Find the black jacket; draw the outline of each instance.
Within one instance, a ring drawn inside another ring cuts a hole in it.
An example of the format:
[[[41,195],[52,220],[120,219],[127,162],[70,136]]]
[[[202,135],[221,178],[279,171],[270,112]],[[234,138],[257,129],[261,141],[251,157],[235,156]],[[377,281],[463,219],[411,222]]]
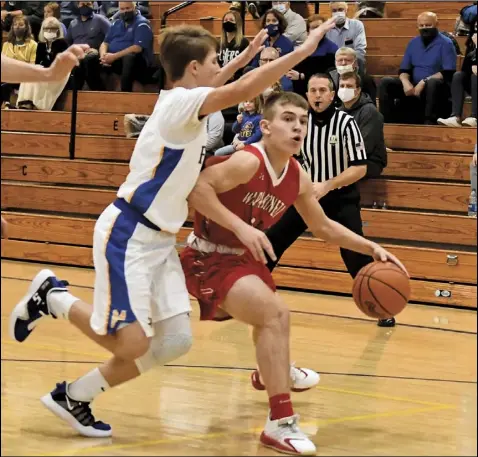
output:
[[[69,47],[65,39],[59,38],[52,42],[52,44],[50,52],[48,51],[46,43],[42,42],[38,43],[36,54],[36,59],[35,63],[38,65],[41,65],[46,68],[49,68],[58,54],[64,51]]]
[[[375,178],[379,176],[387,165],[387,155],[384,137],[384,120],[382,115],[377,109],[370,98],[367,94],[362,93],[358,101],[348,110],[343,105],[341,109],[354,117],[355,120],[359,127],[364,139],[367,157],[367,173],[365,178]]]

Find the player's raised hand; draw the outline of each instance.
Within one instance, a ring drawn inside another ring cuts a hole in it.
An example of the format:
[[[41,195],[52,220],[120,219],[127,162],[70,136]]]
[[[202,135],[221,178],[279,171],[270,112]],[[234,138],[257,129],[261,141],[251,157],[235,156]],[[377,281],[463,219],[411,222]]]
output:
[[[89,45],[72,45],[65,51],[57,55],[49,69],[49,75],[48,79],[51,81],[59,81],[67,77],[74,67],[79,65],[81,60],[85,57],[85,53],[89,50]]]
[[[334,28],[336,24],[336,18],[332,17],[315,29],[310,31],[308,37],[304,43],[303,42],[302,48],[307,50],[308,53],[311,54],[317,49],[318,44],[326,34],[326,33]]]
[[[373,253],[373,258],[378,261],[385,262],[391,262],[395,264],[409,277],[411,277],[410,276],[406,268],[398,258],[383,248],[381,246],[377,245],[374,250]]]
[[[245,223],[244,222],[235,232],[237,238],[250,250],[256,261],[267,264],[267,259],[264,253],[264,250],[274,262],[277,260],[272,246],[267,236],[261,231]]]
[[[262,29],[254,38],[247,48],[245,49],[244,53],[244,58],[247,63],[245,65],[251,61],[254,57],[264,49],[264,42],[268,37],[268,33],[266,29]]]

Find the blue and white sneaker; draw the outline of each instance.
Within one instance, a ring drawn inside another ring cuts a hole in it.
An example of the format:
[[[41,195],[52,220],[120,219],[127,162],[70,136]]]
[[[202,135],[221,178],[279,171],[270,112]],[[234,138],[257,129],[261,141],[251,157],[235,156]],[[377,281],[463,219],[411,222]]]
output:
[[[95,419],[90,408],[90,402],[83,402],[72,399],[68,394],[66,382],[56,384],[56,389],[41,398],[41,402],[54,414],[65,421],[80,434],[86,437],[97,438],[109,437],[113,434],[111,426]]]
[[[47,298],[50,293],[57,291],[67,291],[68,281],[59,281],[51,270],[44,269],[39,272],[32,281],[27,293],[14,308],[10,316],[9,329],[11,338],[21,343],[26,340],[42,318],[49,315],[56,319],[56,316],[50,312],[47,302]]]

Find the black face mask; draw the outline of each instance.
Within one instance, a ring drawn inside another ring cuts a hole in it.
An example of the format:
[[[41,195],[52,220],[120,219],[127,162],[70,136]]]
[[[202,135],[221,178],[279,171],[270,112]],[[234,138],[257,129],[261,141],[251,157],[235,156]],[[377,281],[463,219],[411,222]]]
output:
[[[419,32],[421,36],[423,41],[426,43],[430,43],[433,39],[437,37],[438,33],[439,33],[437,27],[432,27],[434,28],[423,28],[419,29]]]
[[[20,28],[14,29],[14,34],[16,38],[23,38],[26,32],[26,28],[22,28],[24,27]]]
[[[81,6],[79,9],[80,15],[86,17],[91,17],[93,14],[93,8],[92,8],[88,6]]]
[[[124,22],[132,22],[135,17],[135,11],[128,11],[120,14],[121,18]]]
[[[227,21],[223,23],[223,28],[225,32],[230,33],[237,31],[237,26],[235,23],[228,21]]]

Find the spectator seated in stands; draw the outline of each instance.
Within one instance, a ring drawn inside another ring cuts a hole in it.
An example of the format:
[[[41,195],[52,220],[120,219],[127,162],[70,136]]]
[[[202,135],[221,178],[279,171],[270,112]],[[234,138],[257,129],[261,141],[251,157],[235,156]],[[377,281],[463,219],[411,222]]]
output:
[[[93,2],[89,1],[83,2],[78,2],[80,17],[71,21],[66,37],[66,40],[69,45],[76,44],[88,44],[90,48],[85,57],[74,71],[76,88],[81,89],[86,81],[90,90],[96,91],[105,90],[105,86],[100,76],[101,70],[99,51],[100,46],[104,41],[111,27],[111,23],[104,17],[93,12]]]
[[[274,47],[279,53],[279,57],[286,55],[294,50],[294,44],[283,34],[287,28],[287,22],[282,14],[276,10],[272,9],[267,11],[262,20],[262,27],[267,29],[269,36],[264,43],[264,47]],[[254,67],[259,67],[259,53],[250,65]]]
[[[5,8],[1,11],[2,30],[9,31],[11,27],[13,18],[17,16],[25,16],[30,25],[30,29],[34,39],[37,40],[40,29],[44,17],[43,4],[46,2],[36,1],[10,1],[5,3]]]
[[[153,61],[153,34],[148,20],[138,13],[133,2],[119,2],[119,6],[121,18],[115,21],[112,26],[100,48],[100,62],[102,66],[102,71],[106,73],[113,72],[121,76],[121,91],[128,92],[132,92],[133,88],[133,82],[136,80],[143,82],[149,77],[151,79],[151,69]]]
[[[461,71],[454,74],[451,87],[452,101],[452,113],[451,117],[446,119],[438,118],[438,124],[454,127],[459,127],[464,126],[477,128],[477,124],[477,71],[477,65],[476,48],[465,57],[463,62]],[[469,93],[472,98],[472,109],[471,116],[463,120],[463,114],[465,98],[465,92]],[[476,32],[473,37],[476,46]]]
[[[278,1],[274,1],[272,4],[272,8],[280,12],[284,17],[287,23],[287,27],[283,35],[288,38],[292,42],[294,46],[298,46],[302,44],[307,37],[307,31],[306,22],[303,17],[299,14],[295,13],[291,8],[291,2]]]
[[[454,45],[450,39],[439,33],[437,26],[437,15],[432,12],[426,12],[418,15],[418,28],[421,36],[413,38],[407,46],[399,71],[399,78],[387,77],[382,79],[379,89],[380,110],[384,116],[385,122],[425,124],[436,124],[437,118],[450,113],[449,101],[450,93],[449,85],[456,70],[456,63],[457,57]]]
[[[78,18],[80,16],[78,2],[76,1],[62,1],[60,5],[61,19],[62,23],[68,28],[70,24],[74,19]]]
[[[106,17],[112,22],[120,18],[119,1],[101,1],[98,13]],[[150,19],[152,17],[150,13],[148,1],[137,1],[136,4],[136,8],[139,13],[146,18]]]
[[[67,76],[62,81],[45,83],[22,83],[20,86],[17,103],[17,108],[24,109],[51,110],[59,96],[65,88],[68,82],[69,76]],[[36,64],[46,68],[50,67],[58,54],[66,50],[68,45],[64,38],[62,25],[60,21],[53,17],[49,17],[44,20],[39,33],[39,41],[36,53]]]
[[[326,36],[340,48],[345,47],[351,48],[355,50],[359,59],[365,63],[366,55],[367,43],[364,25],[360,20],[347,18],[348,4],[345,2],[331,2],[330,7],[333,17],[336,17],[336,27],[328,32]]]
[[[330,72],[330,75],[334,83],[336,90],[339,85],[339,78],[341,74],[352,72],[357,72],[360,77],[362,91],[366,94],[368,94],[372,102],[376,105],[377,89],[374,78],[366,73],[365,72],[363,62],[359,59],[355,49],[345,47],[338,49],[335,55],[335,69]],[[341,104],[337,96],[336,103]]]
[[[383,116],[378,111],[368,94],[362,93],[360,76],[355,72],[340,74],[338,96],[342,102],[341,110],[344,111],[353,117],[358,125],[363,137],[367,156],[367,172],[364,179],[379,177],[382,173],[383,169],[387,166],[387,153],[385,145]]]
[[[264,49],[263,50],[260,55],[259,66],[265,65],[276,60],[280,57],[279,52],[274,48],[269,47]],[[279,80],[277,85],[273,86],[275,91],[294,91],[293,83],[291,79],[291,75],[290,72]],[[269,95],[266,92],[265,96]]]
[[[2,47],[2,54],[8,57],[27,63],[35,64],[37,47],[37,43],[33,38],[29,22],[27,18],[21,15],[15,15],[12,20],[12,24],[6,41]],[[17,84],[2,83],[2,104],[4,104],[3,108],[11,108],[10,99],[13,91],[20,86]]]
[[[220,66],[223,67],[235,58],[247,48],[249,44],[249,40],[243,35],[243,22],[240,14],[235,11],[229,11],[223,16],[222,23],[222,31],[218,59]],[[232,80],[238,80],[242,75],[242,68],[233,76]]]
[[[307,85],[311,76],[318,73],[327,73],[335,70],[335,54],[338,49],[337,45],[325,36],[319,43],[315,52],[300,63],[292,70],[288,74],[289,78],[293,81],[293,88],[295,92],[305,97],[307,90]],[[326,19],[314,13],[307,20],[307,31],[313,30],[319,27]]]
[[[255,143],[262,139],[262,132],[260,126],[260,122],[262,119],[262,101],[260,96],[255,99],[243,102],[243,111],[238,114],[236,122],[233,125],[232,129],[236,136],[231,145],[225,146],[215,151],[215,156],[224,156],[232,154],[237,151],[243,149],[247,145]]]
[[[60,5],[56,2],[48,2],[44,7],[44,19],[45,19],[49,17],[53,17],[61,21],[61,15]],[[61,22],[61,26],[63,30],[63,36],[66,36],[67,32],[67,27]]]

